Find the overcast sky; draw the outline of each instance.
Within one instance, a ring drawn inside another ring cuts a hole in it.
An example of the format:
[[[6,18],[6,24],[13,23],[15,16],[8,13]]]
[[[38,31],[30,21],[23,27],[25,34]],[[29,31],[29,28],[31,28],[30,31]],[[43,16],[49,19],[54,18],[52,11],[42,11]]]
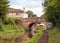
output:
[[[14,8],[21,9],[25,8],[26,11],[29,10],[33,11],[37,16],[41,16],[43,13],[43,8],[42,4],[44,0],[8,0],[10,1],[9,5],[10,3],[10,7]]]

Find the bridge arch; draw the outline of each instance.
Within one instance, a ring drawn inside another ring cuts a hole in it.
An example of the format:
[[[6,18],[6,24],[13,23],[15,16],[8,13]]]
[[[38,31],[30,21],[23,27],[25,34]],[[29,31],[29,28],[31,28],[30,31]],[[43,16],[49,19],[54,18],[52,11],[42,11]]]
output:
[[[30,23],[28,26],[29,30],[28,28],[29,34],[30,39],[32,36],[32,32],[31,34],[32,30],[32,27],[37,23],[33,22],[35,23]]]
[[[37,23],[30,23],[28,27],[31,32],[31,27],[35,24]]]
[[[33,26],[37,28],[39,26],[44,26],[46,31],[46,25],[43,23],[38,23],[34,22],[36,23],[30,23],[29,26],[28,25],[30,32]]]
[[[36,32],[36,28],[39,26],[44,26],[44,30],[46,30],[46,25],[42,23],[38,23],[34,22],[35,23],[30,23],[28,27],[29,27],[29,34],[30,32],[29,36],[31,37],[34,36]]]

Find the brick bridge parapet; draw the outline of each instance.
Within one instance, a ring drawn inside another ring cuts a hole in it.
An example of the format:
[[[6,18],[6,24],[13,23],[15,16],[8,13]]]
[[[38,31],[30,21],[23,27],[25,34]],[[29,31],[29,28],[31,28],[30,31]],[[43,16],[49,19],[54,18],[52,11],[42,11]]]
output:
[[[24,18],[22,23],[24,27],[29,28],[29,25],[33,23],[44,23],[42,24],[46,25],[47,28],[51,28],[53,24],[51,22],[47,22],[44,18],[38,17],[37,18],[35,17],[33,18]]]

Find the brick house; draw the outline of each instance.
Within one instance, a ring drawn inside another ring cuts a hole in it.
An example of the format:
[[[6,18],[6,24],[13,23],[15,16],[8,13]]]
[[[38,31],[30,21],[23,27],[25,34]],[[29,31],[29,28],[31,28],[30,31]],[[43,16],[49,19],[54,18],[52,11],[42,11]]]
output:
[[[28,14],[24,12],[24,10],[19,9],[9,8],[8,12],[10,12],[6,15],[9,17],[19,17],[24,18],[28,18]]]

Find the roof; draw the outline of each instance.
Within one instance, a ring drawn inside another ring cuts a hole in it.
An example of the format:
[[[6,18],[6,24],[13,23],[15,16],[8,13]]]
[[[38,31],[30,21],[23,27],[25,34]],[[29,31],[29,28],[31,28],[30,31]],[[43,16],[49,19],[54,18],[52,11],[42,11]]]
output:
[[[18,13],[23,13],[24,11],[20,9],[9,8],[9,13],[15,13],[20,12]]]

